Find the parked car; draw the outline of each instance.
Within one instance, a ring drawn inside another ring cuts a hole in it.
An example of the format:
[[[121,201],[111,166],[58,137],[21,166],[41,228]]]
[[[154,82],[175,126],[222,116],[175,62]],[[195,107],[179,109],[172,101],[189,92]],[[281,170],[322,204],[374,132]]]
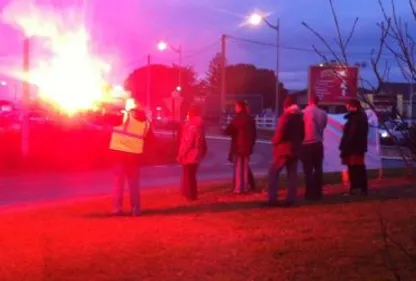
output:
[[[387,145],[391,145],[395,143],[395,140],[397,140],[398,144],[405,144],[407,139],[411,136],[409,136],[410,129],[415,122],[416,121],[410,120],[405,120],[401,121],[395,121],[385,122],[385,126],[389,129],[387,130],[386,128],[382,127],[379,129],[379,133],[381,142],[381,144]]]

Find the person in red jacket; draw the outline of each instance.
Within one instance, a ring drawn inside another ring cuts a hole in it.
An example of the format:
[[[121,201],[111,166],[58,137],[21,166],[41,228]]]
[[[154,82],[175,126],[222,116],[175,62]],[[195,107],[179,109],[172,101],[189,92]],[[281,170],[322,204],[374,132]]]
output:
[[[282,170],[286,167],[287,175],[287,197],[284,205],[290,206],[294,203],[297,193],[297,168],[301,153],[305,133],[303,115],[293,96],[288,96],[284,102],[284,113],[279,119],[272,143],[274,147],[273,160],[270,170],[269,176],[268,199],[268,204],[273,205],[277,204],[277,195],[279,188],[279,177]]]
[[[187,120],[183,126],[181,132],[179,150],[177,160],[182,166],[183,170],[181,188],[182,195],[188,200],[192,201],[197,199],[197,172],[199,165],[207,153],[207,144],[205,136],[204,122],[201,116],[201,110],[199,106],[192,106],[187,116]]]

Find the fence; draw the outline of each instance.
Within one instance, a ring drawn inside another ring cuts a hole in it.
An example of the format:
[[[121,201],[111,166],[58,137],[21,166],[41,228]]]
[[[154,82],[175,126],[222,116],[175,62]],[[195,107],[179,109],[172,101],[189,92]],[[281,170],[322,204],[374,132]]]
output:
[[[258,129],[271,130],[275,130],[276,125],[276,121],[275,117],[261,116],[256,116],[255,118],[257,126]],[[230,115],[227,115],[225,118],[225,124],[229,124],[234,116]]]

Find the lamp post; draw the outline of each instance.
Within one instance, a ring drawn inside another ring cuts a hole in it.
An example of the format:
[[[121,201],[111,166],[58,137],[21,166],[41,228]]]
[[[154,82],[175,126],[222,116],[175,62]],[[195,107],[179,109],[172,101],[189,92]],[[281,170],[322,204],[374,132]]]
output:
[[[178,84],[173,93],[172,98],[172,110],[173,116],[175,119],[176,111],[175,101],[180,95],[181,90],[182,92],[182,47],[180,44],[178,47],[174,47],[166,42],[164,41],[160,41],[157,45],[157,47],[161,52],[165,51],[169,48],[178,54],[179,58],[178,77]]]
[[[174,47],[166,42],[164,41],[159,41],[158,45],[157,43],[157,49],[158,47],[159,51],[165,51],[169,48],[179,55],[179,59],[178,78],[178,83],[177,87],[182,88],[182,47],[180,44],[178,47]]]
[[[171,99],[172,101],[171,108],[172,106],[172,115],[174,122],[176,119],[176,113],[178,110],[179,114],[178,113],[179,117],[178,119],[180,120],[180,107],[179,105],[177,109],[176,103],[176,99],[180,98],[180,93],[182,90],[182,47],[180,44],[178,47],[174,47],[166,42],[164,41],[160,41],[157,45],[157,47],[161,52],[165,51],[169,48],[173,51],[178,54],[179,58],[178,75],[178,84],[174,91],[173,91]],[[173,129],[172,132],[173,138],[176,138],[176,134],[175,125],[173,125]]]
[[[263,23],[264,23],[268,26],[276,31],[276,90],[276,99],[275,106],[276,118],[278,118],[279,114],[279,86],[280,82],[279,75],[279,67],[280,61],[279,57],[280,49],[280,21],[279,17],[276,21],[276,24],[274,25],[269,21],[267,19],[264,15],[258,13],[254,13],[249,16],[248,21],[249,25],[257,26]]]

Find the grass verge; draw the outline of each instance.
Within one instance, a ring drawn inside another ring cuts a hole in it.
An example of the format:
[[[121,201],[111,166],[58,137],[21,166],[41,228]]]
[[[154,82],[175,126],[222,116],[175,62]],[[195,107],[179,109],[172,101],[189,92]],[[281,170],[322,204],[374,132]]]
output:
[[[371,182],[372,192],[368,198],[346,198],[338,194],[344,189],[336,184],[325,190],[325,200],[318,203],[299,202],[299,206],[291,208],[265,208],[260,205],[264,198],[263,194],[236,196],[228,192],[228,185],[202,189],[199,202],[191,203],[183,202],[175,191],[160,191],[144,192],[142,198],[144,213],[142,217],[112,217],[107,213],[112,199],[106,198],[24,212],[0,215],[1,233],[0,280],[165,280],[360,280],[364,281],[383,280],[394,280],[393,275],[396,271],[403,280],[416,280],[415,264],[411,260],[416,245],[412,239],[416,233],[416,190],[413,182],[402,179],[384,179]],[[397,242],[397,246],[385,237],[387,232]]]

